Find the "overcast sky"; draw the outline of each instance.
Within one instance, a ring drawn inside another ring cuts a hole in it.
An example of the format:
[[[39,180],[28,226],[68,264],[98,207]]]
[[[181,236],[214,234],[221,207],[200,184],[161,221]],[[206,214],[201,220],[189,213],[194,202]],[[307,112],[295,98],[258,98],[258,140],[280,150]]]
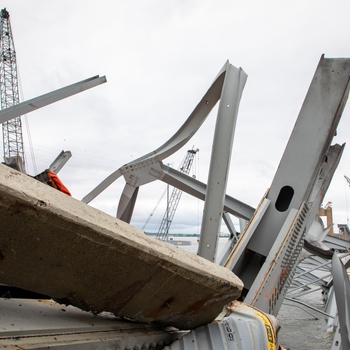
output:
[[[328,57],[350,57],[350,2],[346,0],[295,0],[291,2],[276,0],[257,1],[161,0],[108,1],[74,0],[12,0],[0,2],[9,12],[17,55],[22,101],[96,75],[107,75],[107,83],[27,115],[23,122],[23,127],[29,126],[36,168],[32,166],[29,137],[25,134],[25,148],[29,174],[39,173],[48,167],[61,150],[70,150],[73,156],[59,175],[76,199],[81,199],[113,171],[125,164],[157,148],[173,135],[187,118],[208,88],[226,60],[245,71],[248,75],[239,110],[227,193],[253,207],[257,205],[272,181],[321,55]],[[193,172],[201,182],[206,182],[216,114],[215,110],[185,148],[163,161],[178,169],[189,148],[199,148]],[[350,175],[350,152],[347,147],[324,202],[333,201],[334,223],[346,223],[350,214],[350,189],[343,176]],[[201,220],[202,203],[184,194],[173,221],[172,232],[198,233]],[[165,183],[155,182],[141,188],[132,223],[139,228],[143,227],[165,189]],[[122,178],[90,204],[114,216],[124,182]],[[350,137],[350,106],[343,114],[334,143],[348,142]],[[155,214],[146,227],[147,231],[157,230],[165,205],[164,201],[163,209],[160,204]]]

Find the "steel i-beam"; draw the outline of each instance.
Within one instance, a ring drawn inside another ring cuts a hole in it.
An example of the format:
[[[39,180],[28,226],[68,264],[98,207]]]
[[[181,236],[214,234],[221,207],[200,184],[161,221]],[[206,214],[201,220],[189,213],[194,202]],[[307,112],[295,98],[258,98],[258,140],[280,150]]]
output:
[[[234,134],[239,106],[240,99],[247,79],[247,75],[241,68],[237,68],[232,65],[228,67],[221,96],[215,130],[209,171],[208,182],[202,220],[198,253],[201,256],[211,261],[215,261],[218,238],[222,220],[224,203],[230,164]]]
[[[327,155],[349,93],[350,59],[328,59],[322,56],[312,81],[299,115],[269,191],[267,197],[271,202],[245,249],[242,255],[233,258],[237,261],[231,269],[244,281],[245,289],[243,295],[246,301],[266,312],[277,314],[280,301],[285,291],[293,273],[309,221],[315,218],[309,213],[314,213],[312,199],[318,204],[325,194],[321,192],[314,197],[315,186],[322,168],[327,160]],[[245,242],[242,236],[238,244]],[[275,245],[276,241],[280,241],[280,246]],[[226,265],[230,265],[230,261],[226,261]],[[268,279],[273,276],[273,280]]]
[[[107,81],[105,76],[102,77],[96,76],[89,78],[62,88],[37,97],[23,102],[10,107],[0,111],[0,124],[10,120],[14,118],[28,113],[73,95],[94,87],[106,82]]]

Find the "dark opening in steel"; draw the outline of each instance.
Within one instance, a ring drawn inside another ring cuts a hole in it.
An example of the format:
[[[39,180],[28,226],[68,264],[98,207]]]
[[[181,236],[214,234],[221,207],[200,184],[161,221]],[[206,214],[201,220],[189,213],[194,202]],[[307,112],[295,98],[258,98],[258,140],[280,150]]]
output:
[[[279,211],[282,212],[286,211],[289,207],[289,206],[294,194],[294,189],[290,186],[285,186],[281,188],[281,189],[275,204],[275,208]]]

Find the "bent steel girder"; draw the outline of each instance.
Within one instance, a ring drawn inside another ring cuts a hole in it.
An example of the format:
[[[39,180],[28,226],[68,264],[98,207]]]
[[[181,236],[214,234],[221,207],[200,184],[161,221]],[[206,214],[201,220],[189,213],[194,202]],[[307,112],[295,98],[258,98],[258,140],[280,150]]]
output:
[[[175,134],[170,139],[157,149],[131,162],[126,164],[111,174],[82,199],[83,202],[88,203],[101,193],[122,175],[123,175],[126,182],[123,192],[120,199],[117,211],[117,217],[129,222],[132,216],[133,209],[137,196],[137,188],[143,185],[158,179],[165,182],[173,180],[162,171],[165,167],[161,161],[174,153],[187,143],[198,130],[221,97],[228,68],[234,67],[227,61],[216,77],[213,83],[185,122]],[[182,174],[182,179],[190,180],[190,177]],[[244,218],[252,212],[251,208],[248,209],[249,214],[243,214]],[[247,211],[248,206],[244,209]]]
[[[160,180],[172,186],[180,189],[196,198],[200,199],[204,201],[205,199],[207,189],[207,185],[202,182],[187,175],[162,163],[161,164],[162,173],[159,179]],[[238,200],[226,194],[223,207],[224,211],[229,213],[235,216],[246,220],[250,220],[254,213],[255,209],[241,201]]]
[[[317,235],[320,237],[313,237],[310,230],[315,221],[317,222],[321,221],[322,222],[318,214],[319,209],[333,177],[339,163],[345,147],[345,144],[342,145],[337,144],[330,146],[316,180],[309,196],[308,201],[313,203],[312,211],[310,213],[310,219],[307,225],[306,230],[305,241],[304,246],[314,254],[321,256],[328,255],[328,258],[331,258],[332,254],[331,250],[327,247],[327,251],[319,248],[322,241],[329,230],[321,230],[324,232]],[[313,247],[314,243],[315,245],[318,240],[318,247]]]
[[[130,223],[132,215],[136,201],[139,189],[139,187],[135,187],[130,185],[126,183],[120,199],[120,203],[118,207],[117,217],[122,220],[128,223]]]
[[[83,202],[88,203],[101,193],[122,175],[124,175],[126,182],[136,187],[155,180],[160,176],[152,170],[154,166],[167,157],[174,153],[184,145],[196,133],[218,101],[220,96],[227,67],[229,64],[228,60],[220,71],[212,84],[201,100],[185,122],[175,134],[170,139],[157,149],[131,162],[124,165],[110,175],[97,186],[82,199]],[[147,176],[144,169],[151,173]],[[122,215],[118,209],[118,217]]]
[[[306,231],[304,245],[304,249],[314,255],[305,258],[305,253],[300,255],[297,266],[295,268],[293,278],[286,294],[291,298],[295,298],[315,290],[315,288],[321,288],[328,293],[330,287],[326,281],[332,274],[323,272],[328,269],[327,265],[330,265],[330,261],[325,259],[330,259],[334,252],[325,244],[324,240],[331,227],[325,228],[322,220],[316,213],[322,202],[341,157],[345,146],[344,143],[342,146],[335,144],[330,147],[321,170],[313,187],[308,201],[314,203],[310,215],[310,219],[306,227]],[[317,270],[319,272],[315,274],[311,273]],[[334,239],[341,241],[338,237]],[[312,307],[306,303],[305,306]],[[342,250],[346,250],[344,246]],[[333,322],[332,320],[327,322]]]
[[[136,164],[143,160],[156,157],[158,161],[163,160],[174,153],[187,143],[198,130],[208,116],[211,111],[219,100],[220,99],[226,74],[228,69],[231,65],[228,60],[219,72],[214,81],[206,93],[182,126],[180,128],[170,139],[157,149],[137,159],[128,165]]]
[[[231,270],[244,282],[243,296],[245,301],[264,311],[276,315],[293,276],[307,228],[313,220],[318,209],[340,157],[342,149],[330,148],[338,124],[349,94],[350,59],[343,58],[327,59],[322,55],[295,125],[266,198],[272,201],[249,241],[243,254],[236,258]],[[334,159],[329,164],[325,164],[329,155],[334,155]],[[323,167],[325,172],[319,179]],[[237,245],[244,241],[241,237]],[[231,265],[229,260],[225,265]]]

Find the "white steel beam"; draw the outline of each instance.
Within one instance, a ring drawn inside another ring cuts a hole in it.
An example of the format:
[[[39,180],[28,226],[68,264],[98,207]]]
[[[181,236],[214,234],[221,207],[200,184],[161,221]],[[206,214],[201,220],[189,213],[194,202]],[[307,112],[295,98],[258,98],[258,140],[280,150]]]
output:
[[[247,78],[247,74],[242,69],[229,65],[226,73],[220,100],[215,130],[208,178],[208,182],[204,206],[198,252],[199,255],[211,261],[215,261],[218,240],[224,209],[223,210],[229,172],[234,134],[240,101]]]
[[[248,295],[249,291],[258,275],[262,265],[277,253],[272,249],[280,234],[284,235],[286,231],[282,229],[291,211],[300,210],[303,202],[307,203],[308,213],[303,219],[303,230],[289,232],[295,236],[293,240],[302,241],[307,228],[310,224],[309,220],[313,221],[315,212],[324,195],[324,191],[334,172],[338,161],[337,157],[338,152],[334,153],[336,157],[331,167],[327,168],[327,157],[330,153],[331,143],[348,97],[349,89],[350,65],[350,59],[342,58],[329,59],[322,56],[312,81],[290,138],[267,196],[271,203],[247,245],[247,249],[238,259],[232,270],[237,275],[243,280],[245,289],[242,296]],[[275,266],[275,271],[282,270],[280,278],[264,288],[264,296],[255,294],[260,288],[254,288],[249,296],[250,301],[259,300],[258,308],[269,313],[271,303],[274,305],[272,312],[276,315],[283,295],[294,271],[291,265],[287,272]],[[291,252],[286,251],[275,264],[297,264],[298,251]],[[328,170],[322,172],[323,168]],[[263,297],[265,301],[261,303]]]
[[[71,157],[72,155],[70,151],[64,151],[62,150],[58,156],[56,158],[51,164],[49,167],[49,170],[56,174],[59,172]]]
[[[162,172],[159,178],[162,181],[174,187],[178,188],[187,193],[198,199],[205,200],[207,189],[207,185],[185,174],[162,163],[161,164],[161,168]],[[253,215],[255,210],[254,208],[239,200],[228,195],[226,195],[224,201],[224,205],[223,210],[235,216],[246,220],[250,220]]]
[[[170,139],[157,149],[123,166],[115,171],[111,174],[82,199],[83,203],[88,203],[101,193],[115,181],[123,175],[126,182],[123,193],[120,199],[117,211],[117,217],[127,222],[130,222],[135,202],[137,198],[137,188],[143,185],[156,180],[161,180],[197,197],[206,199],[206,186],[195,181],[191,182],[188,178],[165,166],[162,162],[163,160],[174,153],[187,143],[198,130],[216,104],[220,99],[224,100],[220,111],[222,122],[218,123],[227,133],[231,144],[234,137],[232,135],[235,123],[235,115],[238,109],[238,103],[246,78],[245,73],[240,69],[235,68],[227,61],[214,80],[214,81],[183,125],[180,128]],[[234,211],[240,217],[244,219],[249,220],[254,212],[254,209],[230,197],[227,196],[223,201],[223,207],[220,211],[226,210],[231,213]],[[241,74],[241,80],[235,81],[236,77],[232,77],[232,72],[236,70]],[[239,86],[237,90],[229,91],[237,81]],[[224,193],[225,183],[222,181],[223,187],[222,189]],[[229,79],[226,79],[227,74],[231,76]],[[224,157],[228,156],[226,151]],[[238,94],[235,98],[233,94]]]
[[[101,77],[95,76],[79,82],[73,84],[51,92],[45,94],[35,98],[20,103],[0,111],[0,123],[3,123],[12,119],[19,116],[24,115],[28,113],[73,95],[94,87],[103,83],[107,81],[105,76]]]

